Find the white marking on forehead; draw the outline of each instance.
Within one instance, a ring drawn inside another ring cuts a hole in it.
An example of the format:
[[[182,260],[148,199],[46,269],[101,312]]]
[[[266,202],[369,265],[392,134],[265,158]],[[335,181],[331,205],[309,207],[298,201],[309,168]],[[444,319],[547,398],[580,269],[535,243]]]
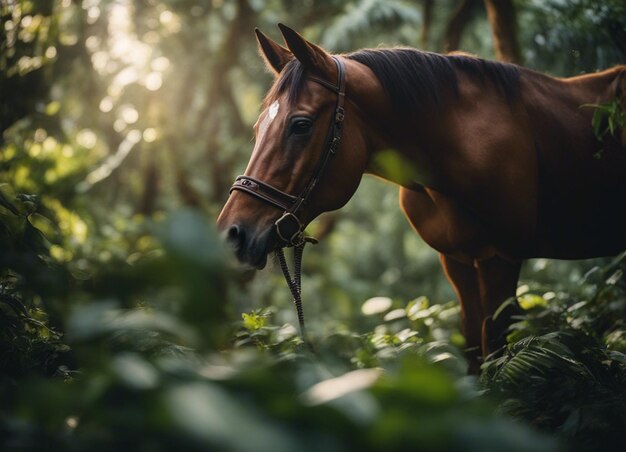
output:
[[[273,120],[276,116],[278,112],[279,108],[279,104],[278,100],[277,100],[273,102],[269,108],[269,114],[270,120]]]
[[[272,121],[274,120],[278,113],[279,107],[279,102],[275,100],[268,109],[268,112],[263,119],[260,124],[258,129],[257,142],[260,142],[263,138]]]

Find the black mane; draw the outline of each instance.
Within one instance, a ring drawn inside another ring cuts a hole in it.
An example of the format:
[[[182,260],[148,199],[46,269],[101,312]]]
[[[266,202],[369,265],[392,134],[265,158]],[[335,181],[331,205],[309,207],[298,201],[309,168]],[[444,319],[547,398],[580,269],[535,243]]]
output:
[[[448,90],[458,95],[458,82],[456,70],[461,71],[482,83],[489,82],[493,83],[508,101],[514,100],[519,90],[519,68],[515,65],[485,60],[473,56],[462,54],[445,55],[408,48],[394,48],[390,49],[364,49],[345,55],[349,59],[356,61],[369,67],[377,77],[396,108],[407,113],[423,111],[427,108],[440,105],[442,94]],[[296,60],[292,60],[283,69],[279,78],[266,98],[266,102],[274,99],[285,91],[290,102],[294,102],[301,91],[305,78],[304,67]]]

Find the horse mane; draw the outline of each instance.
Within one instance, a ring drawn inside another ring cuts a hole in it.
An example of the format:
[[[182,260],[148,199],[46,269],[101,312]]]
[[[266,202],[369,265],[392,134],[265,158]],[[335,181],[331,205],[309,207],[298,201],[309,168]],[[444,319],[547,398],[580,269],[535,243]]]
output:
[[[448,90],[458,96],[458,85],[457,70],[461,71],[481,83],[488,81],[494,84],[507,101],[512,102],[519,93],[519,68],[512,64],[485,60],[465,53],[456,53],[445,55],[400,47],[401,48],[362,49],[343,56],[358,62],[370,68],[378,79],[396,108],[405,113],[414,113],[421,112],[428,108],[441,105],[442,94]],[[306,79],[304,67],[295,58],[285,66],[276,82],[265,98],[264,108],[281,94],[287,92],[288,101],[293,104],[300,93]]]

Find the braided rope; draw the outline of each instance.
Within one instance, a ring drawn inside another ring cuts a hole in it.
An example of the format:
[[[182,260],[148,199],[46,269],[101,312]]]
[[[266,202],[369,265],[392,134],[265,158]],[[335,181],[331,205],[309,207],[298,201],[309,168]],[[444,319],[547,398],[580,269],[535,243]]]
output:
[[[301,276],[302,260],[304,245],[307,242],[303,242],[302,244],[294,248],[294,271],[295,275],[294,276],[297,289],[299,294],[303,293],[302,292]]]
[[[294,253],[294,277],[292,278],[284,253],[283,247],[276,250],[276,254],[278,257],[280,266],[293,298],[297,313],[302,340],[306,343],[306,332],[301,295],[301,266],[304,243],[296,247]]]

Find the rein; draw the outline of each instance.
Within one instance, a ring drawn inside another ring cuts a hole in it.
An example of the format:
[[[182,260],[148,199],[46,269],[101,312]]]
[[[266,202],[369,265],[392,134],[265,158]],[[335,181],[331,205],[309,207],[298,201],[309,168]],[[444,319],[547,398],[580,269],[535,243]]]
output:
[[[301,269],[303,252],[305,243],[309,242],[314,244],[318,241],[311,237],[306,237],[303,243],[294,247],[294,274],[292,278],[284,252],[284,248],[280,248],[275,251],[279,261],[280,266],[288,286],[292,295],[297,314],[302,339],[306,342],[306,330],[303,311],[301,293]]]
[[[309,79],[337,94],[337,98],[334,114],[331,119],[323,151],[313,174],[303,190],[296,197],[256,178],[244,175],[238,176],[229,191],[242,191],[259,199],[273,206],[283,210],[283,214],[274,224],[274,232],[280,241],[279,247],[275,252],[279,260],[280,266],[293,298],[296,307],[302,340],[306,342],[306,333],[301,295],[301,270],[303,250],[306,243],[317,243],[316,239],[304,235],[304,227],[298,215],[301,210],[307,203],[313,190],[323,175],[329,162],[339,149],[345,115],[344,105],[345,101],[346,70],[345,65],[340,59],[333,57],[337,70],[337,84],[335,85],[317,77],[309,77]],[[294,247],[294,276],[290,273],[284,253],[285,247]]]

